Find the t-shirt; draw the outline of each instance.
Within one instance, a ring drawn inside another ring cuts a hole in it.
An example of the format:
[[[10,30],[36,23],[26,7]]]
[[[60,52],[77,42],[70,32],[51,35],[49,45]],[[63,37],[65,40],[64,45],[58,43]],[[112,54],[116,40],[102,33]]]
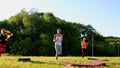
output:
[[[4,40],[8,37],[5,35],[0,34],[0,43],[5,44],[7,41]]]
[[[55,38],[57,41],[56,40],[55,45],[62,45],[62,35],[57,35],[56,33]]]

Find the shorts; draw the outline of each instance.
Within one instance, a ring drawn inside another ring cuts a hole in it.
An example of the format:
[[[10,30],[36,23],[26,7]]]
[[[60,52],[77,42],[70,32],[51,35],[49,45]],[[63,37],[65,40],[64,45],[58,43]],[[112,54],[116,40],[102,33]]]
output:
[[[0,43],[0,53],[2,54],[6,52],[6,44],[4,44]]]

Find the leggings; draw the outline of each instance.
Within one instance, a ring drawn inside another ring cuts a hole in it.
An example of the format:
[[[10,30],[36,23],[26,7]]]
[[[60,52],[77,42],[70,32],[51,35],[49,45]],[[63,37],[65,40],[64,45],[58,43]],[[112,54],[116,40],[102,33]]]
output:
[[[56,61],[58,58],[58,54],[59,56],[62,52],[62,45],[55,45],[56,55]]]
[[[55,48],[56,54],[60,55],[62,52],[62,46],[60,45],[55,45]]]

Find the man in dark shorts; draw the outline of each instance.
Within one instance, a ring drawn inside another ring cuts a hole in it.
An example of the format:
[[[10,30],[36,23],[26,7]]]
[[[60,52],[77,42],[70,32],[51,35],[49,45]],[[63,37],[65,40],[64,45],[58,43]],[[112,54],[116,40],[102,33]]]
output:
[[[89,43],[87,41],[85,37],[84,37],[81,42],[82,54],[83,59],[86,53],[87,47]]]

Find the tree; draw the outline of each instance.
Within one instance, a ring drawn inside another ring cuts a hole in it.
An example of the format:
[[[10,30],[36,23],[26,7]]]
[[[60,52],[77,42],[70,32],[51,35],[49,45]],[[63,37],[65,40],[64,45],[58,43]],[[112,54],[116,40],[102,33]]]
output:
[[[120,44],[119,41],[120,39],[119,39],[112,37],[108,38],[110,37],[105,38],[97,32],[92,32],[91,28],[92,29],[96,30],[90,25],[84,25],[79,23],[71,22],[66,21],[59,18],[55,16],[51,13],[50,12],[46,13],[41,13],[37,11],[29,12],[24,11],[26,10],[22,10],[22,11],[14,16],[10,17],[8,20],[0,21],[0,28],[6,28],[10,30],[14,35],[12,38],[10,38],[7,44],[7,52],[14,55],[33,55],[40,56],[42,55],[49,56],[47,55],[52,56],[55,54],[53,39],[54,34],[56,33],[56,29],[59,28],[61,28],[64,39],[63,44],[63,51],[62,55],[69,55],[76,56],[81,55],[81,40],[80,31],[83,29],[85,29],[88,36],[87,35],[88,42],[89,40],[88,55],[91,55],[91,35],[94,35],[95,54],[97,57],[97,55],[102,56],[115,56],[116,54],[112,53],[116,51],[116,46],[113,46],[119,44]]]

